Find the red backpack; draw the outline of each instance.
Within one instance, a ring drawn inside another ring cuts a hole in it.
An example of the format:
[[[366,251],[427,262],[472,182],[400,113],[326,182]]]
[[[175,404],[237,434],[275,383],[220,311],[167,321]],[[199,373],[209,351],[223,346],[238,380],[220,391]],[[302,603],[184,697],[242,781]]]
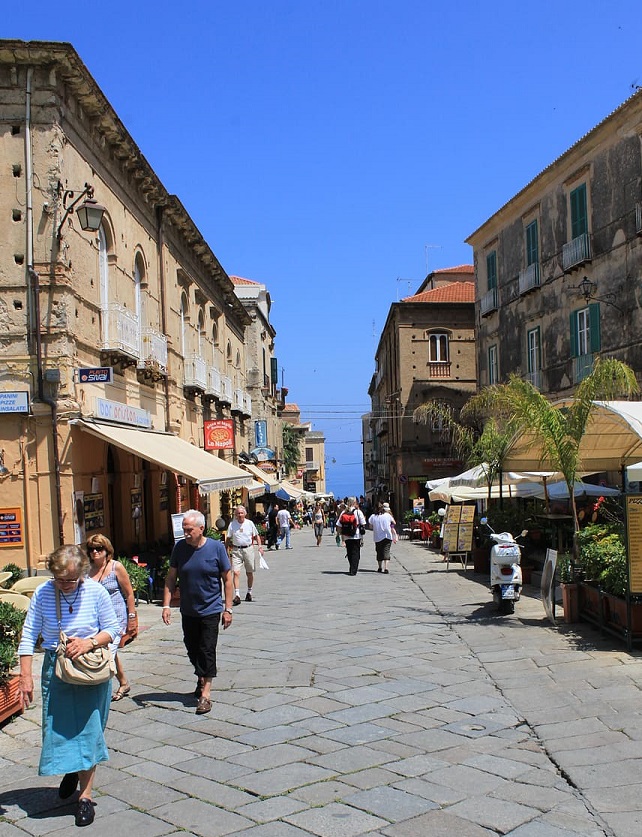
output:
[[[353,537],[356,533],[356,517],[354,513],[346,511],[341,516],[339,522],[341,529],[341,534],[345,537]]]

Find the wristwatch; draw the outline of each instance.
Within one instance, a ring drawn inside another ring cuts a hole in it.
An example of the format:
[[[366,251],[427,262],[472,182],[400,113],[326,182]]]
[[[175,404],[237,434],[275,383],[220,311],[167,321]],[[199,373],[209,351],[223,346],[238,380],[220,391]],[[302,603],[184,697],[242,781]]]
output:
[[[96,649],[98,647],[98,643],[96,638],[94,635],[93,637],[89,637],[93,647],[93,649]]]
[[[225,607],[224,612],[231,614],[233,613],[232,609],[230,608],[226,608]]]

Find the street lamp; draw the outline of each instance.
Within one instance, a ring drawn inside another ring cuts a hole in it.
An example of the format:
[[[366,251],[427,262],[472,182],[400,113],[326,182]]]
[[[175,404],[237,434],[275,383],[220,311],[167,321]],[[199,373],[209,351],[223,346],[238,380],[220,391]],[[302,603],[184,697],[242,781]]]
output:
[[[94,189],[89,183],[85,183],[83,191],[76,198],[74,190],[65,190],[63,194],[62,205],[65,211],[57,230],[57,240],[61,241],[63,225],[69,216],[75,211],[82,229],[86,231],[97,231],[100,227],[105,209],[93,199]],[[85,199],[81,205],[76,208],[79,203],[84,197]],[[59,183],[59,191],[63,186]],[[67,201],[72,201],[68,206]]]

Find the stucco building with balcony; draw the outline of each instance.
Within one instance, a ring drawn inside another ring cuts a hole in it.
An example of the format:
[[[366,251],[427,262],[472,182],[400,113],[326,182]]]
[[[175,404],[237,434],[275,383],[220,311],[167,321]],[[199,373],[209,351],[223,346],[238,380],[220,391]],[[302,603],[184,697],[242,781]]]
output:
[[[425,482],[430,479],[456,474],[462,463],[452,457],[450,437],[443,428],[416,424],[413,420],[414,410],[426,401],[442,401],[457,412],[477,387],[474,307],[475,291],[472,266],[465,265],[431,272],[414,294],[391,305],[375,355],[375,372],[368,387],[372,410],[364,419],[364,472],[366,491],[371,501],[388,500],[399,519],[411,507],[413,499],[425,497]]]
[[[168,193],[71,45],[45,42],[0,41],[0,447],[2,451],[0,521],[14,524],[0,529],[1,558],[32,568],[60,542],[82,542],[92,530],[108,534],[119,551],[139,551],[159,540],[172,542],[171,514],[198,505],[213,518],[256,488],[250,475],[236,467],[237,453],[253,444],[252,401],[247,389],[245,331],[252,322],[229,277],[178,198]],[[92,230],[83,214],[104,210]]]
[[[481,386],[505,381],[511,372],[528,379],[543,392],[559,398],[571,393],[576,384],[589,373],[597,356],[614,357],[630,364],[642,382],[642,92],[637,92],[532,180],[467,239],[474,249],[478,338],[478,363]]]

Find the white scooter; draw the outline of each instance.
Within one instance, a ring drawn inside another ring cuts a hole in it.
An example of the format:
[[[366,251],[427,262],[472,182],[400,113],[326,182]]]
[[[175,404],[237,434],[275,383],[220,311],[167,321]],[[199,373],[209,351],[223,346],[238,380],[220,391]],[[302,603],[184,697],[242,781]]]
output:
[[[489,525],[486,518],[482,518],[480,522],[490,530],[494,544],[491,549],[490,558],[490,587],[493,595],[493,599],[500,613],[509,614],[514,612],[515,602],[519,600],[522,586],[521,555],[522,544],[519,544],[510,532],[495,533]],[[519,537],[525,536],[529,530],[523,530]]]

